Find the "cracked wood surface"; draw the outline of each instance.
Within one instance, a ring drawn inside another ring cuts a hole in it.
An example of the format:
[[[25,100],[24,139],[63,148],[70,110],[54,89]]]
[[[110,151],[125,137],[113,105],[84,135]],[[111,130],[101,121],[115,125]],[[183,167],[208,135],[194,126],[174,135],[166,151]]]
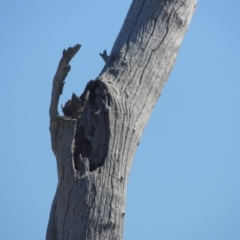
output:
[[[70,69],[68,65],[71,58],[64,60],[64,54],[54,78],[50,111],[50,128],[52,143],[52,148],[57,160],[58,178],[58,184],[51,210],[46,239],[51,240],[56,239],[60,240],[75,239],[118,240],[122,239],[123,227],[125,211],[127,183],[133,158],[144,129],[159,96],[173,66],[184,35],[188,27],[196,6],[196,0],[134,0],[132,3],[123,25],[101,74],[95,80],[88,83],[84,92],[80,97],[74,96],[63,107],[64,117],[57,116],[57,105],[65,77]]]

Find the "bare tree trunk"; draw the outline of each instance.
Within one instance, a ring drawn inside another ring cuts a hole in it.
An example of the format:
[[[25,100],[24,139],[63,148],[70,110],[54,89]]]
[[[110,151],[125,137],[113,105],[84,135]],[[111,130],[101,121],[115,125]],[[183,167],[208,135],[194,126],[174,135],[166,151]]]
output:
[[[121,240],[122,238],[125,209],[127,184],[133,157],[148,119],[174,64],[180,44],[187,29],[195,9],[197,0],[133,0],[125,21],[112,49],[110,56],[105,53],[101,54],[106,63],[100,75],[95,80],[88,83],[83,94],[79,97],[73,94],[72,99],[67,102],[63,108],[64,116],[60,117],[57,111],[58,100],[63,88],[64,80],[70,69],[69,62],[79,49],[80,45],[64,50],[58,69],[53,81],[52,96],[50,110],[50,128],[52,143],[52,148],[57,160],[58,178],[58,185],[52,205],[46,238],[50,240],[83,239],[101,240],[112,239]]]

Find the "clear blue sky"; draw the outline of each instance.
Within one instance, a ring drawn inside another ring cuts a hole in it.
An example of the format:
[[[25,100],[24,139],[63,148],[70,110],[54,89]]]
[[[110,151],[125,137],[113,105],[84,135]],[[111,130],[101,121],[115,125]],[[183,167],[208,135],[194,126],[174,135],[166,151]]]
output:
[[[146,128],[134,159],[128,189],[124,240],[240,240],[240,64],[240,3],[236,1],[200,1],[192,22],[183,42],[176,64],[157,104]],[[0,16],[1,49],[0,60],[1,81],[0,86],[1,118],[0,122],[1,144],[0,157],[1,161],[0,180],[0,240],[44,240],[51,205],[57,184],[56,163],[50,146],[49,121],[48,113],[52,81],[63,49],[78,43],[82,44],[82,48],[71,63],[72,69],[68,77],[60,103],[64,104],[73,92],[81,94],[87,82],[98,75],[104,64],[98,54],[106,48],[109,52],[119,31],[131,2],[130,0],[115,1],[111,0],[95,1],[15,1],[1,1]]]

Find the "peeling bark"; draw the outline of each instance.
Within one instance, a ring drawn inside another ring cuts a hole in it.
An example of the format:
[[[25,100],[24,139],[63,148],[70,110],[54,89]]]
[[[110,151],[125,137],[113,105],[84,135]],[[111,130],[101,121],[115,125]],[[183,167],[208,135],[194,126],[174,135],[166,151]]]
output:
[[[91,80],[80,97],[73,94],[71,99],[62,108],[64,116],[59,116],[57,110],[58,101],[64,84],[65,78],[70,69],[69,62],[80,48],[78,44],[72,48],[65,50],[53,81],[52,95],[50,109],[50,128],[52,144],[52,148],[57,160],[58,178],[58,185],[52,205],[46,239],[51,240],[56,239],[60,240],[73,239],[94,239],[98,240],[113,239],[122,239],[124,217],[125,213],[126,193],[127,184],[133,157],[149,117],[173,66],[184,35],[188,27],[196,6],[196,0],[133,0],[125,21],[109,56],[105,53],[100,54],[105,61],[105,65],[101,73],[95,80]]]

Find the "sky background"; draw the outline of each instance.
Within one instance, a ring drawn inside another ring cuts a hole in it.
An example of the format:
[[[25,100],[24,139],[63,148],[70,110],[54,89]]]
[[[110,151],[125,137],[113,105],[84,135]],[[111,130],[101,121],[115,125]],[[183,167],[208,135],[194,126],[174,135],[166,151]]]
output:
[[[197,9],[182,45],[176,63],[148,124],[136,153],[129,181],[124,234],[124,240],[240,240],[240,99],[240,1],[209,1],[199,0]],[[106,49],[110,51],[124,20],[131,1],[127,0],[115,1],[111,0],[93,1],[26,1],[0,0],[0,51],[0,71],[1,75],[0,88],[1,115],[0,122],[1,149],[0,154],[1,165],[0,172],[0,240],[44,240],[51,206],[57,183],[56,161],[51,149],[49,127],[49,109],[52,81],[64,48],[80,43],[82,47],[71,63],[72,68],[67,78],[60,104],[64,104],[70,98],[73,91],[80,95],[88,81],[98,76],[104,64],[98,53]]]

